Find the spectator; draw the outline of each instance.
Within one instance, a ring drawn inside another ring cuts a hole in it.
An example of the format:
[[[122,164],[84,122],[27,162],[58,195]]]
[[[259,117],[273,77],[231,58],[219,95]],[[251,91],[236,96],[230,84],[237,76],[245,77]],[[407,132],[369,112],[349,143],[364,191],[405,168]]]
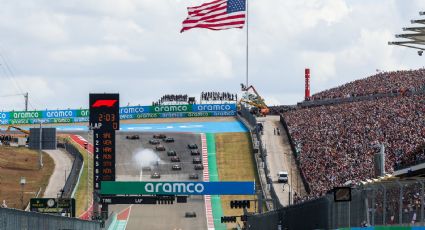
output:
[[[381,72],[365,79],[362,79],[351,82],[338,87],[334,88],[312,95],[311,99],[316,100],[350,97],[362,96],[378,94],[397,93],[403,93],[410,91],[425,90],[425,69],[419,69],[417,70],[401,71],[385,72]]]
[[[300,169],[311,189],[309,197],[297,199],[303,200],[321,196],[335,186],[339,186],[350,180],[356,183],[371,178],[375,178],[373,159],[374,154],[379,151],[378,144],[386,143],[386,172],[393,172],[394,165],[401,164],[406,165],[413,164],[419,160],[425,159],[425,151],[421,151],[421,146],[425,146],[425,94],[411,95],[385,98],[369,101],[363,101],[326,106],[299,109],[290,111],[283,114],[288,126],[289,133],[295,145],[299,147],[300,152],[297,157],[300,163]]]

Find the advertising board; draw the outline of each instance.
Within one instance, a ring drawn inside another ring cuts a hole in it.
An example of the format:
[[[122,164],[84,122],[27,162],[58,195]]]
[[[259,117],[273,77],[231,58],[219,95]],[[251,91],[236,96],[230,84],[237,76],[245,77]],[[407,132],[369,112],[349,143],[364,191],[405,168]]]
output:
[[[10,117],[10,113],[8,112],[0,112],[0,119],[9,119]]]
[[[172,113],[191,112],[192,110],[192,105],[187,104],[185,105],[169,105],[151,106],[150,112],[153,113]]]
[[[126,195],[140,195],[138,194],[147,195],[251,195],[255,194],[255,183],[250,181],[232,182],[165,182],[134,182],[112,181],[102,181],[100,194],[111,195],[115,195],[119,194]]]
[[[203,112],[208,111],[206,112],[217,111],[236,111],[236,104],[195,104],[194,103],[192,112]]]
[[[45,110],[47,111],[42,111],[42,118],[68,118],[77,117],[77,110]]]
[[[42,111],[14,111],[10,112],[10,119],[30,119],[43,118]]]
[[[237,108],[236,104],[195,104],[191,105],[187,104],[185,105],[172,105],[150,106],[131,106],[119,108],[119,116],[120,120],[135,119],[166,118],[200,117],[229,116],[236,116]],[[90,113],[88,109],[69,109],[67,110],[56,110],[34,111],[22,111],[0,112],[0,124],[4,125],[9,124],[17,125],[22,124],[54,123],[69,123],[88,122]]]

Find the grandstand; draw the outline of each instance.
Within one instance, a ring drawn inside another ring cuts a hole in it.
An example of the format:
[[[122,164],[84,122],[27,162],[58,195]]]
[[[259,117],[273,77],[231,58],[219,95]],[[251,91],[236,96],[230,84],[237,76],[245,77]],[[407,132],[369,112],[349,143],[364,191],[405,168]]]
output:
[[[379,151],[378,145],[382,144],[386,145],[386,171],[392,173],[395,168],[406,167],[425,160],[424,150],[425,136],[425,74],[425,69],[408,71],[384,72],[328,90],[313,95],[314,100],[337,98],[346,96],[353,97],[378,94],[388,94],[388,96],[365,100],[295,109],[282,113],[290,134],[296,148],[301,170],[311,189],[310,199],[323,195],[334,187],[342,185],[348,182],[356,183],[375,177],[373,159],[374,154]],[[299,202],[306,198],[298,198]]]
[[[424,201],[425,185],[425,69],[403,71],[383,72],[314,94],[310,99],[292,106],[271,106],[271,114],[280,114],[280,121],[285,129],[303,181],[307,195],[293,193],[294,205],[285,206],[263,214],[252,215],[248,219],[248,224],[254,228],[272,228],[277,225],[289,229],[333,229],[350,226],[408,225],[413,226],[423,225],[425,218]],[[348,186],[352,188],[350,202],[340,203],[334,201],[333,192],[335,187],[343,187]],[[380,171],[379,156],[384,156],[385,170]]]
[[[370,96],[380,94],[400,93],[407,92],[413,92],[425,89],[425,69],[419,69],[417,70],[408,70],[385,72],[380,72],[374,75],[361,79],[327,90],[312,95],[312,100],[319,100],[341,98],[364,96]]]

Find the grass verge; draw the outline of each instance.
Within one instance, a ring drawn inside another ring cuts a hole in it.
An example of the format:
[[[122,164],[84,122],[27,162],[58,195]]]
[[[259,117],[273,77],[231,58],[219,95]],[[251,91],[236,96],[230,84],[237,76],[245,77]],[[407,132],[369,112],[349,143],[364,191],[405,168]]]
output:
[[[53,159],[47,154],[43,153],[43,168],[39,169],[39,152],[23,147],[18,147],[0,146],[0,202],[5,201],[9,208],[13,208],[20,209],[25,208],[31,198],[35,197],[40,188],[42,189],[39,197],[42,197],[51,176],[55,167]],[[23,188],[23,206],[21,203],[21,191],[20,178],[25,176],[26,182]]]
[[[224,133],[220,134],[216,134],[216,155],[219,177],[220,181],[258,181],[258,177],[253,156],[250,138],[248,133]],[[252,195],[231,195],[221,196],[221,198],[223,213],[226,216],[238,216],[243,214],[243,209],[230,209],[230,200],[253,200],[257,198]],[[251,202],[251,207],[247,210],[250,212],[254,212],[256,206],[255,202]],[[232,228],[236,227],[236,224],[227,224],[227,228]]]
[[[92,164],[93,160],[93,158],[91,154],[87,154],[89,153],[83,148],[79,145],[71,140],[71,138],[66,138],[66,140],[78,149],[82,155],[84,160],[83,172],[82,173],[75,193],[76,205],[76,215],[78,216],[82,214],[90,205],[92,200],[93,185],[92,184],[92,172],[91,170],[89,174],[88,172],[87,165],[88,159],[91,164]],[[87,182],[88,178],[88,174],[90,178],[89,183]]]

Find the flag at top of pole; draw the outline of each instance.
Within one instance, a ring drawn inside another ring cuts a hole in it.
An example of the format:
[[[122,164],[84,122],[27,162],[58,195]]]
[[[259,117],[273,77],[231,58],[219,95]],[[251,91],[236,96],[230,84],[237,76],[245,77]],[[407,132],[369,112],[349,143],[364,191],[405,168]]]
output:
[[[216,0],[211,2],[202,4],[203,5],[192,7],[188,7],[188,17],[183,22],[183,27],[180,32],[184,32],[193,28],[204,28],[212,30],[222,30],[234,28],[243,28],[245,23],[246,13],[246,0]]]

